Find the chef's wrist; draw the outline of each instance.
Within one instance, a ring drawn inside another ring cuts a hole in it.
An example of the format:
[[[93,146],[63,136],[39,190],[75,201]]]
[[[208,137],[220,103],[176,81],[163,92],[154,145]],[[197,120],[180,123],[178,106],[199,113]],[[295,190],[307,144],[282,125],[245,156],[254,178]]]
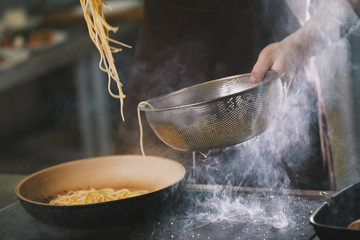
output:
[[[286,38],[281,41],[282,46],[287,49],[286,52],[291,56],[287,56],[291,59],[292,59],[298,63],[300,63],[304,61],[312,56],[314,51],[307,41],[302,40],[300,35],[296,33],[290,35]]]

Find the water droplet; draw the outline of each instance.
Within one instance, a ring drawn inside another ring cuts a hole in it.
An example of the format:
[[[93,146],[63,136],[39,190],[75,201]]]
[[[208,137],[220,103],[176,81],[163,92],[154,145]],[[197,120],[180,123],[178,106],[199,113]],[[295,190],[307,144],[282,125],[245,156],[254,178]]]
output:
[[[206,153],[204,153],[199,151],[199,152],[205,159],[211,154],[212,150],[210,150]]]

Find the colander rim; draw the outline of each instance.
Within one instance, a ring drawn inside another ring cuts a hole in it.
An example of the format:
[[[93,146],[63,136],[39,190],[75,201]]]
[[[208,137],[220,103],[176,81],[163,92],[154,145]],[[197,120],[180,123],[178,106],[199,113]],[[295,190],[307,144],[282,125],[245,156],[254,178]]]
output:
[[[138,109],[145,112],[156,112],[173,110],[202,105],[210,103],[238,95],[240,93],[246,93],[260,86],[265,85],[277,79],[281,79],[285,74],[284,72],[270,71],[266,71],[270,73],[275,74],[275,77],[269,77],[262,80],[256,83],[251,87],[245,90],[233,93],[206,101],[201,101],[194,103],[177,106],[162,108],[151,108],[147,105],[138,105]],[[206,84],[210,84],[215,82],[222,81],[233,78],[240,78],[248,76],[250,77],[251,73],[245,73],[247,74],[242,74],[229,76],[212,80],[205,82],[193,85],[168,93],[152,98],[144,102],[150,103],[162,98],[168,97],[188,90],[192,88],[196,88],[202,85]]]

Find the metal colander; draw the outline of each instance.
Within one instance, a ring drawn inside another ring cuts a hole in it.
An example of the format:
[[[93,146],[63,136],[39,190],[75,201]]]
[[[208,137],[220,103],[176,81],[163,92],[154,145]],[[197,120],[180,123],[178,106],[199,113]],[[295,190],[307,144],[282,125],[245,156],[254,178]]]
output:
[[[282,104],[285,93],[280,74],[275,72],[269,71],[261,82],[254,84],[249,81],[250,74],[238,75],[214,80],[182,89],[178,91],[151,99],[146,102],[152,106],[146,105],[139,106],[140,110],[145,112],[146,118],[155,134],[166,144],[174,149],[182,151],[201,151],[230,146],[247,140],[263,132],[269,124],[276,116]]]

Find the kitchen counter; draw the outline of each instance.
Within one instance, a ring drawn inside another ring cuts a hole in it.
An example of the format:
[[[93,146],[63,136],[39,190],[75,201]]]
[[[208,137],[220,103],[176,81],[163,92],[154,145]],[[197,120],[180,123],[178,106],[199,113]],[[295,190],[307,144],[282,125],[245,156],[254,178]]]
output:
[[[16,186],[22,179],[26,177],[26,175],[20,174],[0,174],[0,209],[15,201],[16,200],[16,196],[14,192],[14,190]]]
[[[178,205],[165,207],[159,216],[149,216],[139,223],[127,226],[111,226],[103,228],[81,229],[62,228],[46,224],[35,219],[24,210],[18,200],[0,210],[0,236],[1,240],[22,239],[50,239],[132,239],[136,240],[147,239],[239,239],[296,240],[307,239],[320,240],[315,236],[315,232],[309,221],[309,215],[326,201],[326,197],[314,192],[310,194],[298,192],[289,194],[285,193],[281,194],[263,191],[259,189],[242,189],[236,192],[236,198],[226,199],[222,193],[220,198],[214,198],[213,190],[202,191],[189,185],[181,194],[181,198]]]

